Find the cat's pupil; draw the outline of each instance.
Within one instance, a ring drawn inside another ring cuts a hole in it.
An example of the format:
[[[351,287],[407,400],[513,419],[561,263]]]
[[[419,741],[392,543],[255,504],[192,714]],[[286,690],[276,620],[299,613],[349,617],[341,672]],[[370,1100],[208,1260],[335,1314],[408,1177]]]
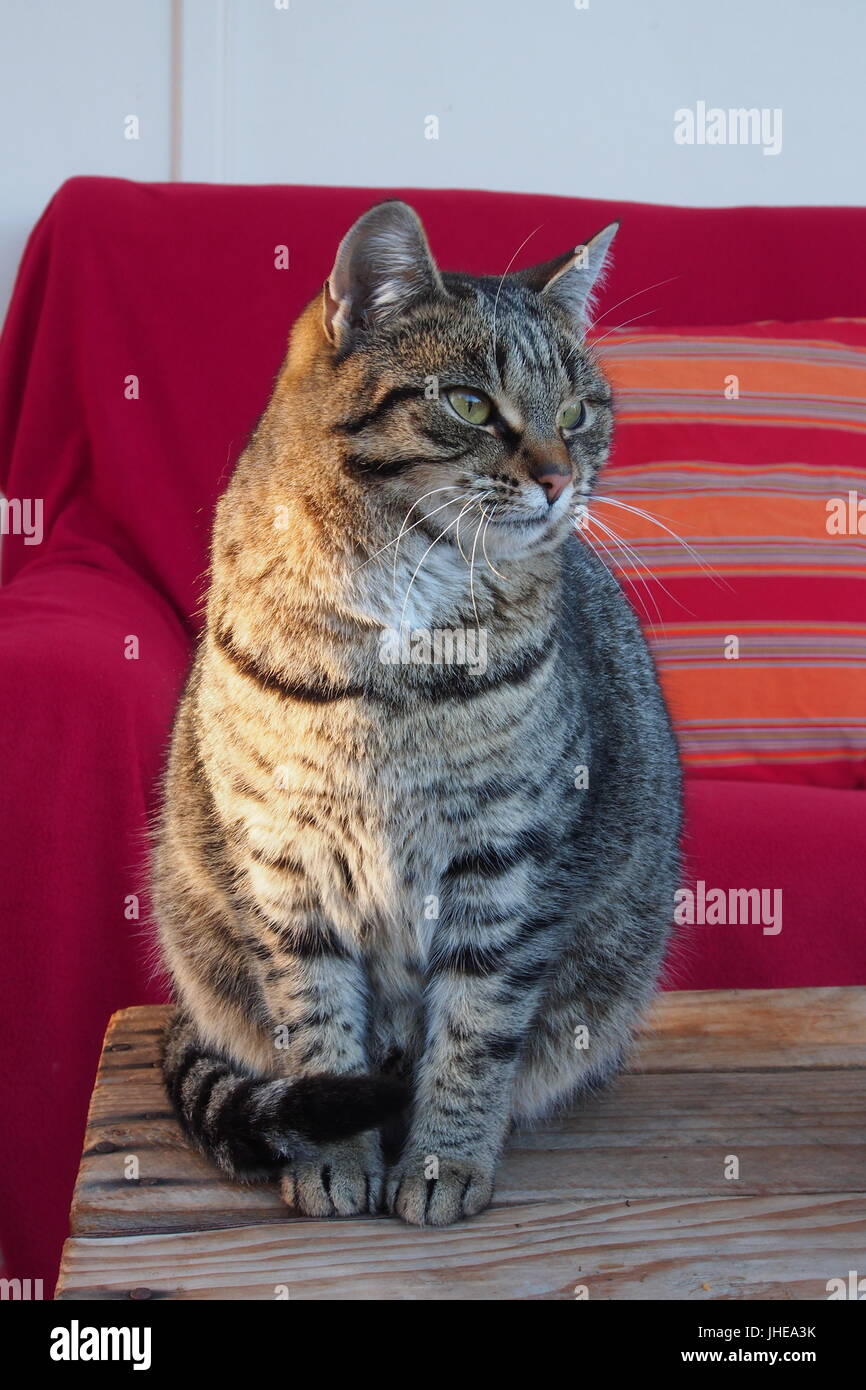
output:
[[[477,393],[466,390],[457,389],[450,392],[448,398],[455,411],[467,422],[481,426],[489,420],[493,412],[492,404],[487,398]]]
[[[584,423],[586,416],[586,404],[582,401],[564,406],[559,413],[558,424],[560,429],[569,430],[578,428]]]

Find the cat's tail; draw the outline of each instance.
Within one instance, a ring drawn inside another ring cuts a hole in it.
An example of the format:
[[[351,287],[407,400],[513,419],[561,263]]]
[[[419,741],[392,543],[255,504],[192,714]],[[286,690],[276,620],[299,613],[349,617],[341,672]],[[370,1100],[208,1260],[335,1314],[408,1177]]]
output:
[[[203,1153],[231,1176],[252,1179],[272,1176],[292,1159],[314,1151],[317,1146],[376,1127],[399,1113],[408,1104],[408,1088],[398,1080],[387,1076],[322,1074],[293,1079],[269,1079],[251,1075],[201,1040],[191,1020],[179,1009],[167,1026],[163,1039],[162,1064],[166,1089],[185,1132]]]

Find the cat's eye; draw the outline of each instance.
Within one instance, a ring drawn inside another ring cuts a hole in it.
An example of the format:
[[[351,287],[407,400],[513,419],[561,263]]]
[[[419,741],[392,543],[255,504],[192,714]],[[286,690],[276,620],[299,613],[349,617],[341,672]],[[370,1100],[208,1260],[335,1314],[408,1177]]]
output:
[[[491,401],[482,394],[465,389],[454,389],[447,393],[448,400],[455,411],[462,419],[473,425],[483,425],[488,423],[493,413],[493,407]]]
[[[586,428],[591,421],[593,413],[590,405],[584,401],[567,403],[560,410],[557,417],[557,427],[565,433],[571,433]]]

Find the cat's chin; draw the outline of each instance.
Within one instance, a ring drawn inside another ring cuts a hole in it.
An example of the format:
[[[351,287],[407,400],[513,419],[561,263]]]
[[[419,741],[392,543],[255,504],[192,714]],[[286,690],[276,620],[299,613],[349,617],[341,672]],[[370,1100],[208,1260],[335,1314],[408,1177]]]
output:
[[[504,557],[520,555],[542,547],[546,549],[553,543],[563,542],[573,526],[567,511],[563,510],[557,517],[549,514],[503,516],[490,522],[485,535],[486,546],[490,554]]]

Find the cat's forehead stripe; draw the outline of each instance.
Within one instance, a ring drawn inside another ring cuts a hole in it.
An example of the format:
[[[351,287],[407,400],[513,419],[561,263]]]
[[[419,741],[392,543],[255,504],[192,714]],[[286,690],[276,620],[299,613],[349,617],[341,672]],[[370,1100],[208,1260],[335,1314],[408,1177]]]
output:
[[[497,406],[500,414],[507,424],[513,429],[518,430],[522,430],[525,425],[525,419],[520,411],[513,402],[504,396],[497,397]]]

